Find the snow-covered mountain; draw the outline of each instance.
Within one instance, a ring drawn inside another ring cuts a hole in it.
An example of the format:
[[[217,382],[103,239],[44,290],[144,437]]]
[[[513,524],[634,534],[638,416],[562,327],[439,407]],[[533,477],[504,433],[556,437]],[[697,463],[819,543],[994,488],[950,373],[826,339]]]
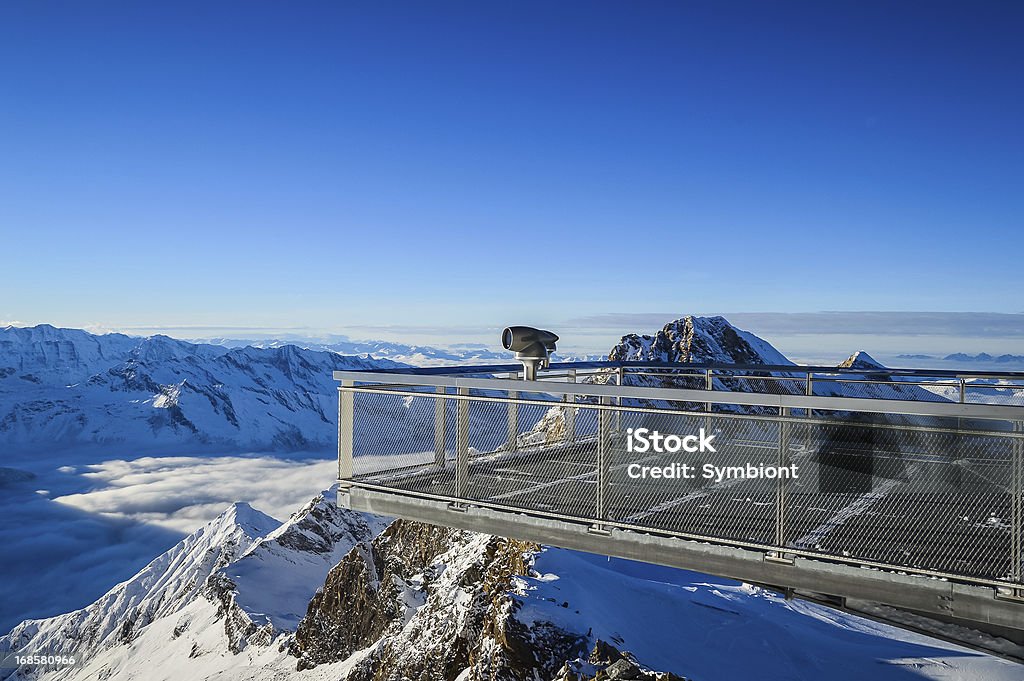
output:
[[[805,374],[798,371],[786,371],[784,367],[796,365],[764,339],[734,326],[723,317],[686,316],[670,322],[653,334],[627,334],[609,351],[609,360],[672,363],[743,365],[749,369],[732,373],[717,368],[712,379],[715,391],[744,392],[803,395],[806,389]],[[815,377],[813,395],[926,401],[947,401],[949,397],[940,391],[904,383],[881,372],[885,368],[864,351],[854,353],[836,368],[858,370],[841,376],[854,382],[843,382],[834,377]],[[560,405],[550,408],[537,423],[520,437],[520,445],[557,440],[563,437],[566,426],[566,408]],[[696,375],[686,376],[625,374],[628,385],[683,388],[703,390],[707,385],[706,377],[698,370]],[[715,410],[728,411],[773,413],[773,409],[719,405]],[[662,404],[656,405],[702,410],[704,403]],[[891,416],[889,420],[902,423],[912,421],[915,417]],[[650,405],[646,400],[627,400],[625,404]],[[611,380],[603,377],[587,377],[583,382]],[[856,382],[868,378],[872,383]],[[759,370],[759,366],[776,368]]]
[[[283,451],[329,449],[336,444],[336,389],[332,370],[401,367],[389,359],[371,359],[288,345],[258,348],[191,343],[162,336],[136,338],[118,334],[94,335],[83,331],[42,325],[30,328],[10,327],[0,330],[0,446],[28,450],[46,442],[48,447],[118,444],[142,450]],[[735,327],[722,317],[684,317],[671,322],[653,335],[626,334],[610,351],[609,359],[788,366],[793,363],[763,339]],[[947,395],[871,373],[882,366],[861,351],[839,366],[865,370],[848,378],[871,377],[880,381],[870,385],[817,379],[814,394],[944,401]],[[425,401],[414,401],[407,405],[388,404],[396,435],[395,453],[415,453],[429,438],[433,415]],[[714,377],[717,390],[803,393],[802,375],[777,370],[774,376],[791,377],[790,381],[758,380],[756,375]],[[704,388],[703,378],[670,381],[673,386]],[[655,377],[630,377],[631,381],[660,386],[666,381]]]
[[[223,450],[285,450],[331,448],[336,444],[337,385],[332,378],[332,370],[395,367],[396,363],[304,349],[289,345],[271,348],[235,348],[191,343],[162,336],[136,338],[118,334],[94,335],[83,331],[44,326],[0,329],[0,443],[10,449],[97,444],[123,444],[142,449],[173,448],[186,451],[208,448]]]
[[[262,348],[273,348],[285,345],[294,345],[306,349],[334,352],[345,355],[354,355],[369,359],[383,359],[420,367],[432,367],[458,365],[479,365],[508,364],[513,361],[509,352],[477,343],[462,343],[443,347],[422,345],[412,345],[390,341],[374,340],[351,340],[344,336],[329,336],[325,338],[316,338],[297,336],[287,336],[283,339],[239,339],[219,337],[192,339],[192,342],[215,345],[232,348],[248,346]],[[591,361],[604,359],[603,355],[591,354],[567,353],[559,351],[556,356],[557,362],[580,361]]]
[[[482,345],[471,344],[441,348],[433,346],[413,345],[388,341],[369,340],[365,341],[351,340],[346,337],[335,336],[324,338],[290,337],[283,339],[234,339],[217,337],[213,338],[195,339],[194,342],[230,348],[246,347],[275,348],[285,345],[294,345],[301,348],[363,357],[369,359],[383,359],[416,366],[440,366],[456,364],[494,364],[509,363],[510,353],[491,350]]]
[[[1024,355],[1006,354],[995,356],[988,353],[978,353],[973,355],[964,353],[953,353],[942,358],[942,361],[964,363],[999,364],[1016,365],[1024,364]]]
[[[436,681],[589,681],[595,679],[757,679],[761,681],[828,678],[844,681],[904,678],[909,667],[917,678],[1005,681],[1020,678],[1020,665],[810,603],[790,601],[765,589],[686,572],[402,520],[390,522],[335,507],[321,495],[282,525],[246,506],[237,504],[84,610],[48,619],[23,622],[0,640],[1,650],[74,653],[81,664],[69,669],[21,667],[6,678],[32,681],[242,679],[362,681],[409,678]],[[301,607],[301,620],[274,612],[284,603]]]
[[[128,643],[153,621],[175,613],[200,595],[211,575],[239,558],[260,537],[280,525],[278,521],[242,503],[236,503],[214,520],[190,535],[165,553],[159,556],[132,578],[119,584],[86,608],[48,619],[24,621],[0,640],[0,650],[56,650],[81,656],[93,655],[105,648]]]
[[[792,365],[791,361],[767,342],[751,333],[737,329],[722,316],[702,317],[690,315],[670,322],[653,335],[627,334],[610,350],[609,359],[623,361],[641,361],[675,363],[710,363]]]
[[[614,360],[677,363],[796,366],[766,340],[734,326],[721,316],[705,317],[687,316],[668,323],[653,335],[626,334],[610,351],[608,358]],[[946,399],[919,386],[904,384],[879,372],[887,368],[863,351],[857,351],[836,368],[863,370],[863,374],[850,372],[842,378],[857,380],[870,377],[874,384],[848,383],[818,378],[814,382],[814,395],[934,401]],[[715,390],[804,394],[805,386],[803,373],[779,371],[745,372],[744,376],[727,377],[720,372],[713,378]],[[641,376],[629,378],[633,383],[681,387],[704,388],[706,383],[701,377],[685,380]],[[789,380],[757,380],[758,376],[793,379]]]
[[[284,524],[242,503],[237,503],[155,559],[132,578],[117,585],[88,607],[52,618],[24,621],[0,639],[0,651],[57,650],[86,659],[103,659],[105,651],[131,649],[152,624],[167,617],[174,620],[173,638],[178,638],[192,626],[189,608],[200,602],[212,609],[213,632],[205,632],[224,652],[236,654],[249,646],[267,646],[285,632],[293,631],[324,576],[356,545],[367,544],[387,526],[391,519],[358,513],[337,507],[332,489],[315,497]]]
[[[71,670],[20,669],[12,679],[319,679],[373,681],[395,678],[454,680],[713,679],[903,678],[908,668],[923,679],[1019,679],[1021,666],[813,604],[791,601],[759,588],[682,571],[615,560],[503,538],[374,517],[337,508],[330,491],[318,496],[283,524],[242,503],[234,505],[86,608],[52,618],[24,621],[0,639],[0,650],[76,653],[82,664]],[[390,365],[292,346],[231,348],[156,337],[147,339],[40,327],[0,331],[0,444],[39,446],[41,442],[88,443],[123,442],[135,446],[290,447],[334,444],[335,387],[332,369]],[[611,358],[788,366],[792,363],[765,341],[720,318],[683,317],[650,336],[627,335],[610,351]],[[432,437],[433,409],[396,405],[389,415],[397,449]],[[843,363],[863,376],[876,375],[881,365],[863,352]],[[822,381],[815,392],[870,396],[858,385]],[[724,375],[715,379],[718,389],[761,389],[750,381]],[[894,384],[885,387],[909,396],[917,387]],[[552,428],[555,407],[540,422]]]

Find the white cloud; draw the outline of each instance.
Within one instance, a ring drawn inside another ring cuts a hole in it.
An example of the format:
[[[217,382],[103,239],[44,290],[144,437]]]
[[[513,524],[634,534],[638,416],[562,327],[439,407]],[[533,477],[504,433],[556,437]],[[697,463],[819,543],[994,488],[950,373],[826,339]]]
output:
[[[99,484],[98,489],[57,497],[53,501],[90,513],[133,520],[184,533],[188,533],[217,516],[230,502],[243,501],[279,519],[285,519],[305,501],[332,484],[336,476],[336,460],[297,461],[266,456],[262,457],[147,457],[131,460],[112,460],[83,467],[82,476]]]

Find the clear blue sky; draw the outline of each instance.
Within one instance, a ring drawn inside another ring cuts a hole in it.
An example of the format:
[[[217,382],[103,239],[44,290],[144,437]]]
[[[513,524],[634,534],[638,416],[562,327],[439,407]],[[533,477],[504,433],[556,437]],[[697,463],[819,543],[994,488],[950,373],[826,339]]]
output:
[[[896,310],[1021,312],[1024,277],[1024,4],[1015,2],[586,3],[163,3],[11,2],[0,5],[0,321],[117,328],[163,326],[308,328],[341,331],[385,325],[488,328],[509,320],[548,323],[606,313]]]

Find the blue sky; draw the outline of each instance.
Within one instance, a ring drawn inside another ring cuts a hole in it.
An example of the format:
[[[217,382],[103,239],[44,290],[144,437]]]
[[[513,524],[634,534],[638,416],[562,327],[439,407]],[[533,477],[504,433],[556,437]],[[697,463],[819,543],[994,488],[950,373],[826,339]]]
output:
[[[120,329],[187,327],[245,335],[238,327],[345,332],[365,338],[381,327],[425,330],[492,329],[510,321],[551,325],[605,314],[859,311],[1020,312],[1024,158],[1023,5],[1016,3],[445,3],[4,3],[0,10],[0,223],[3,247],[0,320]]]

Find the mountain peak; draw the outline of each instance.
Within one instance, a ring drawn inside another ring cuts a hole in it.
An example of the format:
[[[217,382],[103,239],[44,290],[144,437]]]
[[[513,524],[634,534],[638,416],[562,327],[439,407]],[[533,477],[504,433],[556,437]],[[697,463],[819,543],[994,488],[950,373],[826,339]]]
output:
[[[864,351],[857,351],[837,366],[840,368],[867,369],[883,369],[887,368]]]
[[[254,538],[263,536],[279,527],[282,522],[254,508],[246,502],[234,502],[213,521],[211,525],[222,527],[239,528],[247,535]]]
[[[609,353],[609,360],[684,363],[771,364],[778,365],[793,364],[766,341],[748,332],[738,329],[722,316],[705,317],[688,315],[670,322],[653,335],[627,334]]]

